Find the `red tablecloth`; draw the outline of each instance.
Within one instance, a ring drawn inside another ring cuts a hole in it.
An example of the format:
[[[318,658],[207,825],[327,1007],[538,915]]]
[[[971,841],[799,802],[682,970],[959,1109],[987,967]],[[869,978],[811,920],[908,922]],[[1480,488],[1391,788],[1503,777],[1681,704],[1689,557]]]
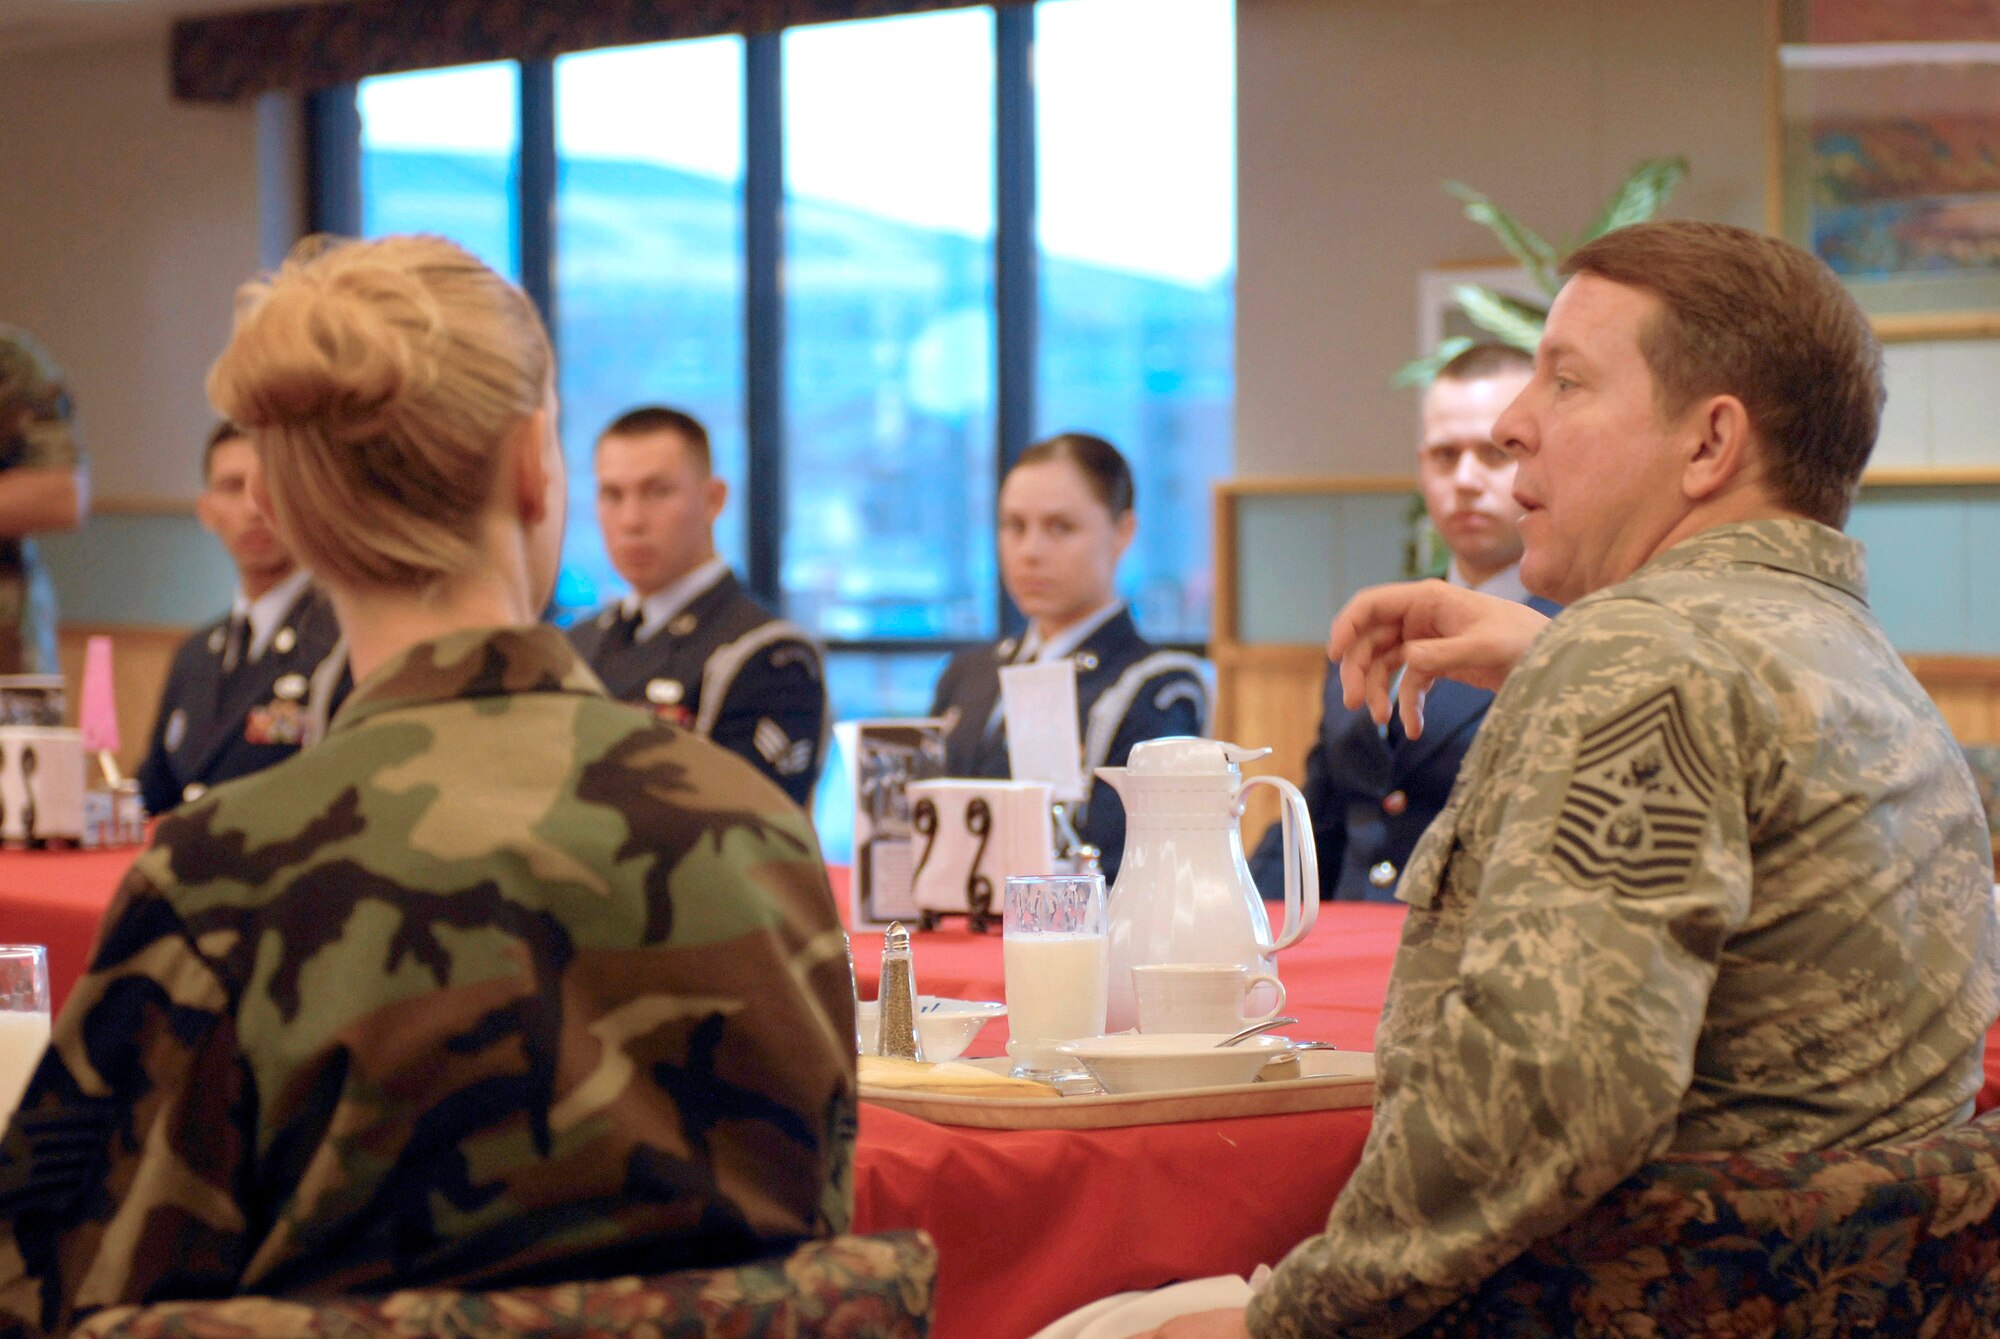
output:
[[[133,847],[101,851],[46,851],[0,850],[0,942],[46,945],[53,1003],[57,1010],[87,966],[95,930],[117,885],[138,852]]]
[[[1358,1160],[1370,1114],[1360,1109],[1095,1131],[985,1131],[935,1125],[864,1103],[856,1165],[856,1230],[922,1227],[941,1248],[934,1339],[1021,1339],[1066,1312],[1114,1291],[1227,1272],[1246,1273],[1262,1261],[1272,1263],[1323,1226],[1328,1209]],[[1404,912],[1400,906],[1328,904],[1309,939],[1278,957],[1290,1012],[1301,1020],[1285,1032],[1367,1050],[1373,1037]],[[923,993],[975,999],[1003,999],[1000,936],[948,928],[916,936],[913,949],[916,980]],[[879,979],[880,934],[855,934],[852,940],[863,997],[872,997]],[[974,1043],[973,1054],[1004,1054],[1005,1027],[991,1023]]]
[[[1326,1213],[1357,1162],[1369,1126],[1367,1111],[1344,1111],[1090,1132],[992,1132],[934,1125],[863,1103],[856,1172],[857,1230],[922,1227],[937,1241],[941,1256],[934,1339],[1020,1339],[1068,1311],[1110,1293],[1272,1263],[1324,1224]],[[1285,1032],[1360,1049],[1371,1047],[1404,912],[1400,906],[1327,904],[1310,939],[1278,957],[1290,1011],[1302,1021]],[[926,993],[974,999],[1003,999],[999,935],[946,929],[915,937],[914,962],[919,989]],[[873,996],[879,977],[880,935],[855,934],[853,943],[862,997]],[[1981,1110],[2000,1102],[2000,1027],[1988,1035]],[[983,1030],[971,1054],[1004,1054],[1005,1032],[997,1023]]]

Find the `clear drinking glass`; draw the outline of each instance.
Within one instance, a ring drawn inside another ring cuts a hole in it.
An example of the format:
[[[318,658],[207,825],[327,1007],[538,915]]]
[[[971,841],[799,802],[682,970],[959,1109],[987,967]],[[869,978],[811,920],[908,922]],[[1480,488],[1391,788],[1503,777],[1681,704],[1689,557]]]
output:
[[[1013,876],[1006,880],[1003,920],[1004,976],[1013,1075],[1049,1081],[1083,1072],[1077,1064],[1052,1048],[1061,1042],[1102,1035],[1105,1023],[1109,978],[1104,883],[1101,875]]]
[[[50,1030],[50,999],[45,949],[40,945],[0,946],[0,1128],[12,1116],[46,1048]]]

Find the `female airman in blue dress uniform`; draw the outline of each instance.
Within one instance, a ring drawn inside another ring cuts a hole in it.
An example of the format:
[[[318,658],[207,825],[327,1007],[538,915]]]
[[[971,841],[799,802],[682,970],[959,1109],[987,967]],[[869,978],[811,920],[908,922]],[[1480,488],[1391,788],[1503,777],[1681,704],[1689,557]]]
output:
[[[1098,767],[1123,765],[1133,745],[1154,737],[1203,734],[1208,716],[1208,695],[1200,661],[1184,653],[1157,649],[1143,638],[1115,588],[1116,567],[1136,531],[1133,478],[1124,457],[1103,438],[1068,432],[1029,446],[1002,484],[999,509],[999,551],[1003,584],[1029,623],[1023,635],[955,655],[938,681],[932,711],[947,720],[947,771],[954,776],[1004,778],[1011,775],[998,679],[1001,666],[1067,658],[1076,665],[1079,729],[1087,777]],[[1107,877],[1115,876],[1123,849],[1124,819],[1121,803],[1107,785],[1096,780],[1075,824],[1081,839],[1099,849]]]

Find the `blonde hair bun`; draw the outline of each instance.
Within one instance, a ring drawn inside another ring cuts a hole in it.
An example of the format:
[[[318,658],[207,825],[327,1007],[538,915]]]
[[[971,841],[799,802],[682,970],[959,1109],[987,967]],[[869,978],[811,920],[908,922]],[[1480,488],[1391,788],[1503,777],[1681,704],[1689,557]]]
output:
[[[307,240],[274,274],[239,289],[233,335],[208,376],[208,396],[220,414],[243,427],[259,443],[275,518],[306,565],[322,575],[351,583],[421,588],[468,570],[478,562],[477,528],[493,488],[493,459],[510,430],[545,402],[553,361],[541,320],[526,296],[459,245],[435,236],[405,235],[366,241]]]
[[[246,285],[238,297],[238,337],[246,343],[246,356],[232,366],[232,376],[212,388],[232,420],[248,428],[309,424],[366,436],[387,428],[398,400],[420,395],[435,383],[444,323],[435,300],[417,279],[354,247],[335,247],[291,276]]]

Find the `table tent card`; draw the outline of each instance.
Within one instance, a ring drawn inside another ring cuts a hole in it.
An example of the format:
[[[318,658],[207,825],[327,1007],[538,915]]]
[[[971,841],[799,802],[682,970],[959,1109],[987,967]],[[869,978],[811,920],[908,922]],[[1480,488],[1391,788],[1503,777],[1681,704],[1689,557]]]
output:
[[[910,805],[906,790],[911,782],[941,777],[945,770],[944,721],[934,718],[862,719],[836,724],[835,734],[854,797],[854,849],[850,892],[854,928],[881,928],[893,920],[916,921],[920,915],[912,885],[915,862]]]
[[[0,725],[0,811],[0,841],[35,846],[57,841],[80,846],[84,828],[84,755],[80,731],[58,727]]]
[[[999,674],[1005,716],[1011,776],[1016,779],[1047,782],[1054,800],[1072,802],[1087,799],[1089,784],[1082,771],[1082,753],[1079,733],[1075,663],[1066,657],[1057,660],[1001,667]]]
[[[1050,809],[1050,787],[1047,782],[949,779],[912,783],[907,790],[915,838],[914,896],[923,929],[934,928],[944,915],[965,915],[975,932],[999,921],[1005,880],[1012,875],[1045,875],[1053,870],[1053,836]]]

